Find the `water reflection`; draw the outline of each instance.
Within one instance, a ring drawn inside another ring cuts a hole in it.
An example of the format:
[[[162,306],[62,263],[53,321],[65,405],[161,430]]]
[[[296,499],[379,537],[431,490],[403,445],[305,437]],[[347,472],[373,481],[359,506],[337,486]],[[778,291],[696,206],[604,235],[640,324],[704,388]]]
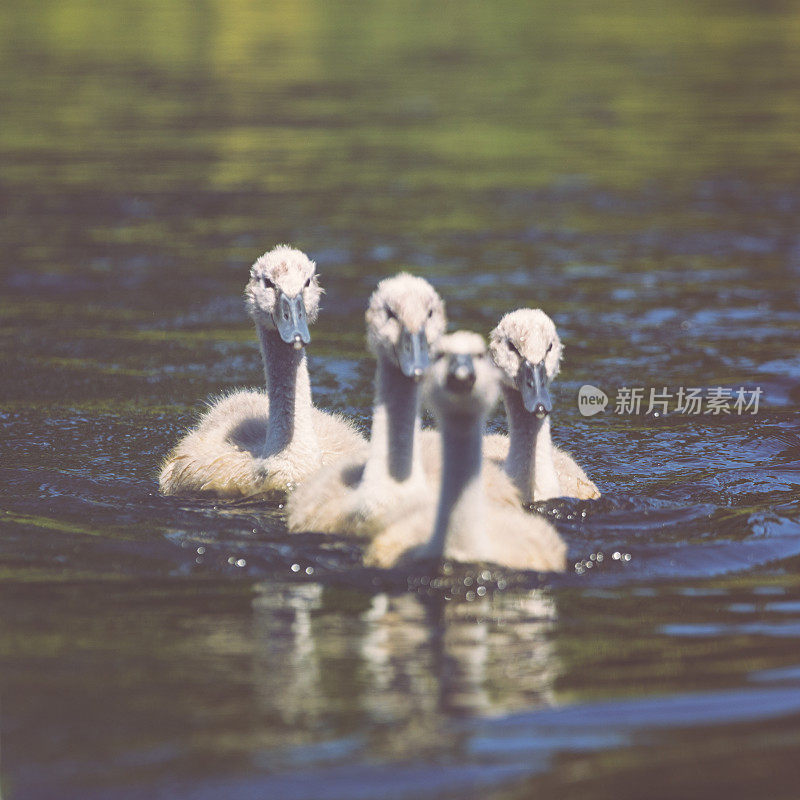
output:
[[[357,709],[369,726],[382,729],[379,751],[396,755],[440,746],[442,732],[456,717],[500,714],[509,710],[551,705],[554,700],[553,687],[559,668],[551,637],[558,618],[554,599],[548,590],[538,589],[525,593],[497,593],[469,602],[456,602],[413,594],[368,596],[315,584],[286,585],[260,584],[253,602],[254,658],[254,683],[260,710],[268,719],[277,720],[296,735],[300,729],[312,738],[335,707]]]

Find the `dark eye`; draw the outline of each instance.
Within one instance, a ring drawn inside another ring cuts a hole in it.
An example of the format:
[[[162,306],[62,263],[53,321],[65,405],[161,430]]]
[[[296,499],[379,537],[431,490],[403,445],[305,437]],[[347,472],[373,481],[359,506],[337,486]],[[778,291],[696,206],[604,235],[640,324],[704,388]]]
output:
[[[311,282],[311,278],[309,277],[306,281],[304,285],[304,288],[308,288],[309,287]]]
[[[388,319],[397,319],[397,316],[393,310],[387,306],[385,308]]]
[[[428,313],[428,318],[432,318],[432,317],[434,313],[434,309],[432,308],[431,308]]]
[[[546,351],[545,355],[549,354],[553,347],[553,343],[551,342],[548,347]]]
[[[519,357],[522,358],[521,354],[517,348],[510,340],[506,340],[507,346],[510,351],[514,353]]]
[[[274,289],[275,288],[274,284],[270,279],[265,276],[262,276],[261,280],[264,287],[266,288],[270,288]]]

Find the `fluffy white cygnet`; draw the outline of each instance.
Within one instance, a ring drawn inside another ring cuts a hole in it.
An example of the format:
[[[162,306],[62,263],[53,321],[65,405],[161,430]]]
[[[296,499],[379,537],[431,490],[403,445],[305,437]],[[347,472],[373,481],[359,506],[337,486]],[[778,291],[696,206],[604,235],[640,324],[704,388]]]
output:
[[[162,464],[159,483],[162,494],[204,493],[231,498],[264,495],[287,491],[322,465],[330,463],[346,453],[363,452],[366,443],[355,427],[339,415],[320,411],[313,407],[305,346],[310,340],[308,325],[316,320],[322,292],[315,273],[315,264],[301,251],[280,245],[259,258],[253,265],[245,291],[246,305],[256,327],[266,375],[266,393],[243,389],[213,402],[194,429],[183,437]]]
[[[562,352],[562,346],[553,321],[540,309],[519,309],[505,315],[490,335],[490,352],[495,363],[501,370],[502,392],[508,420],[509,436],[494,434],[486,437],[484,447],[487,457],[502,466],[518,488],[525,503],[560,497],[591,499],[600,498],[600,492],[584,471],[569,454],[554,446],[551,440],[551,412],[553,407],[549,391],[550,383],[558,373]]]
[[[429,351],[443,333],[446,322],[443,302],[432,286],[421,278],[402,273],[380,282],[370,298],[366,315],[368,347],[377,358],[372,426],[368,454],[344,458],[337,463],[319,470],[300,485],[288,503],[288,526],[291,531],[309,531],[369,536],[380,530],[398,509],[409,509],[424,501],[433,492],[424,468],[420,444],[420,380],[429,363]]]
[[[566,546],[553,526],[543,518],[494,500],[487,494],[482,469],[483,431],[486,417],[499,397],[498,373],[489,356],[483,338],[473,333],[459,332],[440,339],[436,360],[424,380],[425,401],[436,417],[442,439],[443,466],[438,501],[428,502],[411,514],[401,514],[376,537],[367,552],[365,560],[369,566],[391,567],[419,562],[434,566],[445,560],[464,562],[489,562],[518,570],[561,571],[566,567]]]

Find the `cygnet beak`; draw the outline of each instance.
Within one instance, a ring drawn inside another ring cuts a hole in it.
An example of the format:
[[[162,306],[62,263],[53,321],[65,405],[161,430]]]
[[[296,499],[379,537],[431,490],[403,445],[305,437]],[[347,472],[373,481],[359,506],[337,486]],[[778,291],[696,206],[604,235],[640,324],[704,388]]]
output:
[[[475,384],[476,376],[472,357],[468,355],[452,355],[449,360],[446,386],[448,390],[455,393],[464,394],[470,391]]]
[[[413,334],[404,328],[401,334],[397,350],[398,363],[403,374],[407,377],[412,378],[416,381],[420,380],[429,364],[429,356],[428,343],[423,330]]]
[[[280,292],[278,300],[278,315],[275,323],[279,334],[285,343],[292,344],[296,350],[311,342],[304,301],[301,294],[291,298]]]
[[[544,361],[534,365],[525,360],[520,368],[517,381],[525,409],[542,421],[552,410],[552,401],[548,388]]]

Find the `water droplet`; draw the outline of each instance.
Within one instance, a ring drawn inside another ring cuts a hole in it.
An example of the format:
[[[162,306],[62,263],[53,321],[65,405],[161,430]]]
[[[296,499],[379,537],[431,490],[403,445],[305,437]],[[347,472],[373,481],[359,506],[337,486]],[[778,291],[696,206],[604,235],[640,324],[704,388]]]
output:
[[[626,561],[630,561],[631,559],[631,555],[630,553],[626,553],[624,556],[624,560]]]
[[[473,581],[473,577],[468,576],[466,577],[465,577],[463,582],[464,586],[468,587],[472,585]]]
[[[503,579],[499,579],[497,582],[497,589],[501,591],[505,589],[507,585],[507,582]]]
[[[491,572],[487,570],[485,570],[481,572],[480,576],[482,580],[487,581],[491,580]]]
[[[241,568],[242,567],[246,566],[246,560],[242,558],[236,560],[236,566]]]
[[[202,555],[206,552],[206,548],[202,546],[196,549],[196,551],[198,555]]]
[[[296,563],[295,563],[291,565],[291,571],[295,573],[299,572],[300,570],[300,565]]]
[[[228,556],[227,562],[229,565],[233,565],[234,564],[236,560],[235,557],[231,556],[229,558]]]
[[[476,596],[474,592],[469,590],[466,594],[465,598],[467,602],[471,602],[475,600]]]
[[[615,560],[619,560],[621,557],[621,555],[619,551],[615,551],[612,555],[612,559]]]
[[[485,586],[479,586],[476,591],[477,591],[477,595],[481,597],[485,596],[487,592],[487,590]]]
[[[314,568],[310,566],[305,569],[305,573],[308,575],[312,575],[314,572]]]

